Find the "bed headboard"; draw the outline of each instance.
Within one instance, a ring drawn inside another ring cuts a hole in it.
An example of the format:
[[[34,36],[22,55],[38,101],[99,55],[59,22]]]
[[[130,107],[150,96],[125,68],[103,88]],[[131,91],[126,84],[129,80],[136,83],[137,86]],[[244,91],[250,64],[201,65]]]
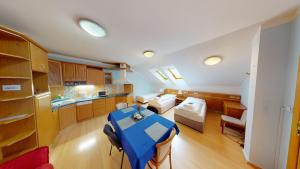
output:
[[[164,92],[164,94],[173,94],[177,95],[178,94],[178,90],[172,89],[165,89]]]

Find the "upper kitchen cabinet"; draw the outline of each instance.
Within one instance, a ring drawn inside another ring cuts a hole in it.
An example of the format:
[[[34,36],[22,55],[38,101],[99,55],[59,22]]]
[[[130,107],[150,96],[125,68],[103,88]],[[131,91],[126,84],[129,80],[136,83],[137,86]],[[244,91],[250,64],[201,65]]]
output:
[[[47,52],[35,45],[36,44],[30,43],[31,58],[32,64],[32,71],[40,72],[44,73],[48,73],[48,59]]]
[[[63,79],[65,82],[68,81],[86,81],[87,79],[86,75],[87,69],[86,65],[83,65],[71,63],[62,63],[63,73]]]
[[[104,72],[101,70],[94,68],[87,68],[87,84],[96,85],[104,85]]]
[[[62,79],[62,69],[61,62],[50,60],[49,59],[48,64],[49,69],[48,80],[49,86],[53,87],[62,86],[63,86]]]
[[[86,65],[76,64],[75,68],[76,70],[75,77],[77,82],[78,81],[87,81],[87,67]]]
[[[62,64],[63,80],[66,81],[74,81],[76,80],[75,73],[76,68],[75,64],[71,63],[62,63]]]

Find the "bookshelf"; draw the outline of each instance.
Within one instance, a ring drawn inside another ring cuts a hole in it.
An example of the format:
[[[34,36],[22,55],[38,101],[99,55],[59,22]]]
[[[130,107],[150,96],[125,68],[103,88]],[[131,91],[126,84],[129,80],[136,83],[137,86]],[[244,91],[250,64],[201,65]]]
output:
[[[33,94],[48,91],[48,65],[43,65],[47,59],[47,52],[29,38],[22,34],[1,26],[0,27],[0,163],[1,163],[34,149],[38,147],[35,106],[35,98]],[[38,59],[32,60],[33,57]],[[33,67],[33,62],[36,65]]]

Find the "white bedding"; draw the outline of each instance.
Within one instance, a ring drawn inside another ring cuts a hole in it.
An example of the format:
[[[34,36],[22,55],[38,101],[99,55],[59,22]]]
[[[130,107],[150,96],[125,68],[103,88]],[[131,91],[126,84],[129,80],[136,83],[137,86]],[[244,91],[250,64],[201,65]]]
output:
[[[174,112],[179,115],[198,122],[203,122],[205,121],[206,111],[206,104],[205,100],[200,99],[191,97],[187,97],[182,103],[175,107]],[[191,104],[193,108],[192,108],[189,106],[184,106],[189,104],[190,104]]]
[[[163,107],[167,105],[171,102],[174,102],[176,98],[176,95],[172,94],[166,94],[160,97],[157,97],[152,100],[149,101],[149,105],[156,107]]]
[[[158,96],[160,94],[158,93],[149,93],[151,94],[139,95],[141,96],[136,96],[136,100],[142,103],[146,103],[151,100]]]

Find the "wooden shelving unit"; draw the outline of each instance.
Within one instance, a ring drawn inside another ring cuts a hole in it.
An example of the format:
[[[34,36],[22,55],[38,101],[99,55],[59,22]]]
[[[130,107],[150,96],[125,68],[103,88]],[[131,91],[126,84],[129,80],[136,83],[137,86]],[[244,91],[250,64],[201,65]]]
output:
[[[31,63],[30,50],[30,41],[18,33],[5,28],[0,27],[0,163],[33,149],[38,146],[37,140],[35,108],[34,106],[33,89],[33,84]]]

